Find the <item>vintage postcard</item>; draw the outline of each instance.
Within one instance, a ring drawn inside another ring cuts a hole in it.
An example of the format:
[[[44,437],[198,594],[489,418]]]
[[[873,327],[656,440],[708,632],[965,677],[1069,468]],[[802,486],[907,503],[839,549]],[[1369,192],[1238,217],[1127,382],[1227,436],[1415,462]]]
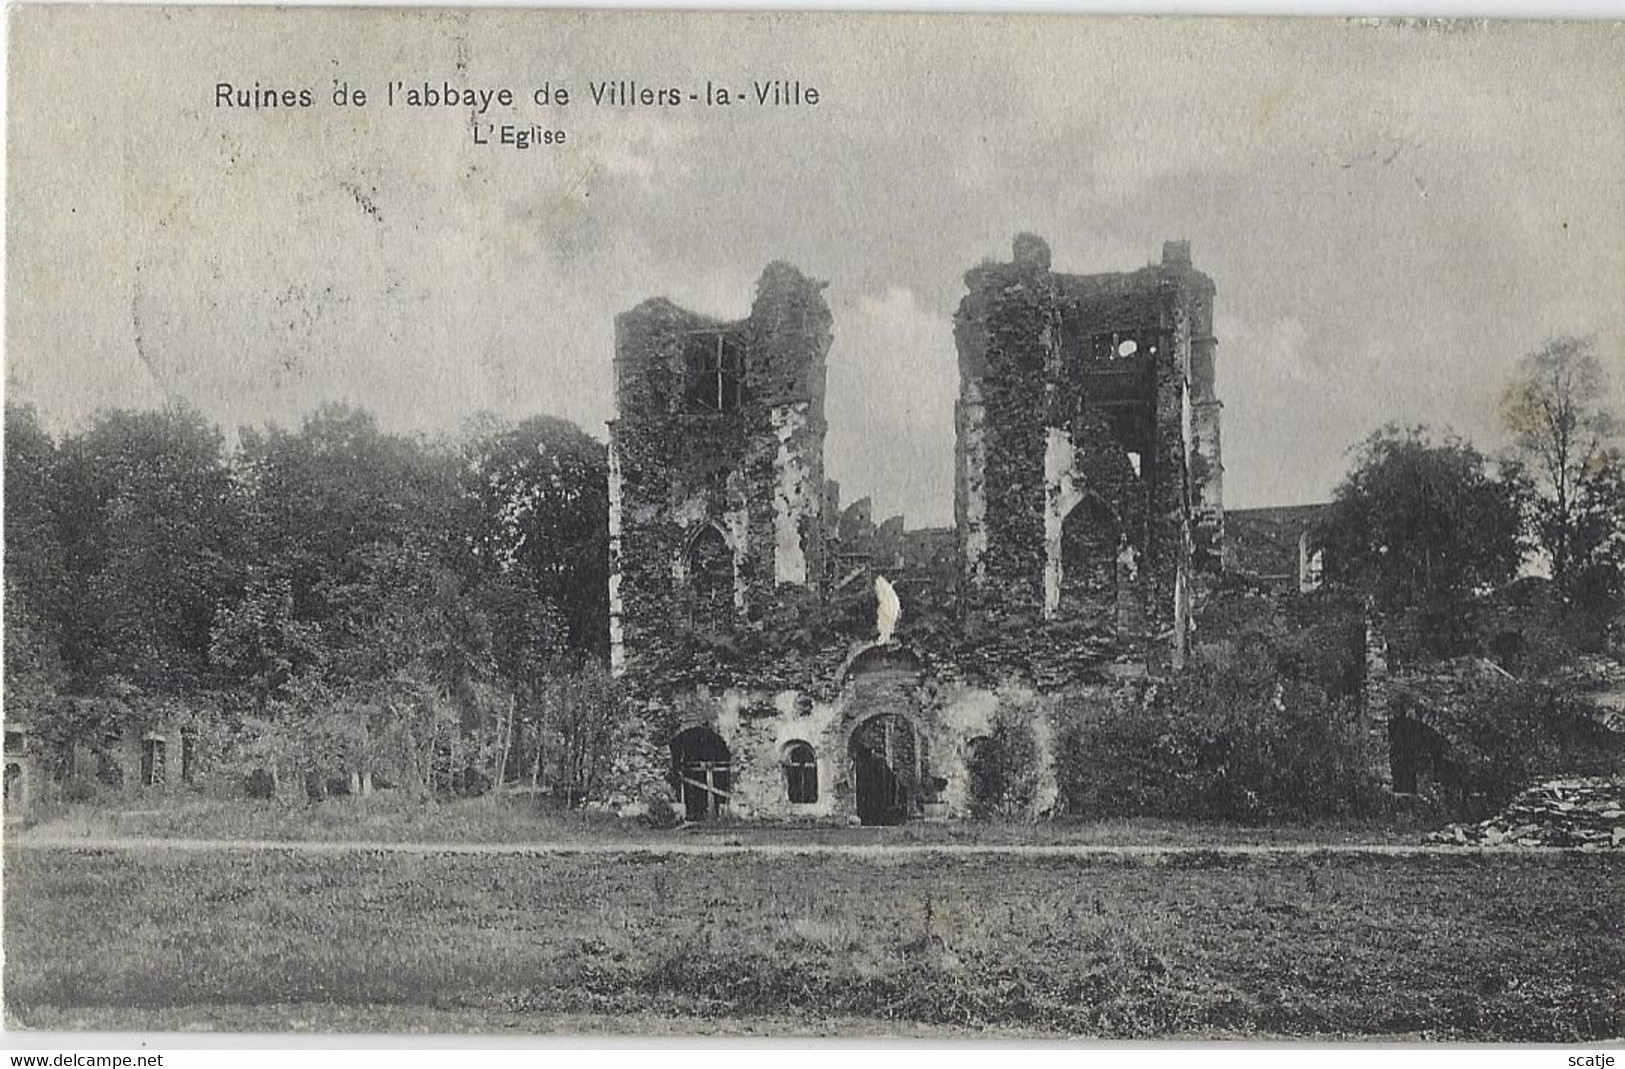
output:
[[[1625,1029],[1625,28],[1606,22],[25,5],[8,10],[4,480],[4,1020],[14,1046],[33,1033],[197,1031],[1032,1039],[1617,1043]]]

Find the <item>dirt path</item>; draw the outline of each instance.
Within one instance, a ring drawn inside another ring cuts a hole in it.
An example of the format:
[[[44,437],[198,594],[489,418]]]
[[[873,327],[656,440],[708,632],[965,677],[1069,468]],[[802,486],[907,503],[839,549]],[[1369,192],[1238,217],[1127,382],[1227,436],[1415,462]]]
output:
[[[133,851],[274,851],[305,854],[333,854],[361,852],[419,855],[505,855],[558,856],[583,855],[721,856],[736,855],[787,856],[825,855],[885,859],[932,856],[1109,857],[1157,857],[1199,854],[1230,856],[1395,856],[1529,853],[1615,853],[1611,851],[1572,847],[1477,847],[1434,844],[1318,844],[1314,843],[1181,845],[892,843],[878,844],[786,843],[739,844],[678,842],[578,843],[463,843],[234,839],[192,839],[129,837],[36,837],[24,835],[6,838],[6,848],[22,850]]]

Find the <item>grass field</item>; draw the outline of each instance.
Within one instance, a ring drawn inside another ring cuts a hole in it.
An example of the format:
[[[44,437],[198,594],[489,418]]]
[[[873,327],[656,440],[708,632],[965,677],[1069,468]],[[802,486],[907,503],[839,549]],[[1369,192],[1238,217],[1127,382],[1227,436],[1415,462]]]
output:
[[[1246,1035],[1576,1041],[1619,1036],[1625,999],[1625,859],[1597,854],[1248,857],[1192,852],[1157,859],[952,856],[475,856],[259,851],[172,852],[7,850],[5,881],[6,1013],[10,1027],[585,1031],[963,1034],[967,1031],[1122,1038]]]
[[[601,813],[551,809],[523,796],[491,797],[425,804],[385,794],[362,800],[343,799],[310,804],[214,800],[186,795],[120,806],[84,804],[42,807],[14,832],[54,838],[171,838],[458,843],[700,842],[933,843],[1072,843],[1110,845],[1208,845],[1258,843],[1418,843],[1428,823],[1392,815],[1381,821],[1289,825],[1249,826],[1142,818],[1085,821],[1059,820],[1034,824],[957,822],[889,827],[803,826],[723,821],[691,826],[675,833]]]

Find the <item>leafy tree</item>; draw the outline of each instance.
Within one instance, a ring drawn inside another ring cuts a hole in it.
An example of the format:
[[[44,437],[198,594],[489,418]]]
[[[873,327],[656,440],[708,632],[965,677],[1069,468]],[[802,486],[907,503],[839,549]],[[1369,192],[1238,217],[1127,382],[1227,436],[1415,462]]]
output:
[[[63,615],[63,655],[77,689],[91,694],[121,679],[148,696],[196,693],[208,683],[210,638],[216,606],[234,586],[240,545],[239,503],[218,430],[185,406],[171,405],[155,412],[102,412],[86,430],[63,440],[53,494],[68,576],[57,599]]]
[[[279,776],[303,772],[309,792],[320,797],[333,780],[355,775],[365,792],[376,771],[422,795],[437,788],[442,742],[459,740],[461,724],[478,731],[491,658],[489,628],[471,601],[467,544],[454,452],[421,440],[382,432],[368,412],[332,404],[316,411],[294,432],[275,427],[244,431],[236,467],[245,497],[245,554],[252,559],[235,599],[220,609],[210,648],[223,684],[252,696],[241,726],[249,745],[242,758]]]
[[[496,767],[500,774],[498,783],[527,779],[533,788],[540,785],[546,738],[548,732],[546,699],[551,679],[572,669],[567,653],[567,624],[555,605],[535,595],[522,584],[522,578],[511,574],[487,578],[480,586],[480,603],[492,623],[493,655],[511,698],[503,724],[503,743]]]
[[[1436,442],[1424,428],[1401,429],[1391,426],[1376,432],[1359,449],[1356,461],[1318,527],[1316,536],[1325,551],[1327,577],[1367,592],[1392,618],[1415,630],[1418,643],[1433,654],[1458,653],[1467,636],[1466,617],[1472,595],[1512,578],[1521,560],[1520,521],[1524,488],[1516,477],[1496,478],[1484,456],[1466,441],[1450,435]]]
[[[456,457],[416,440],[383,432],[369,413],[342,405],[326,405],[307,418],[296,432],[273,427],[243,431],[238,466],[248,497],[248,552],[269,578],[291,582],[294,619],[319,624],[345,611],[344,594],[359,591],[367,570],[366,558],[374,546],[412,542],[439,561],[455,562],[463,538],[456,480]]]
[[[61,605],[65,590],[63,550],[53,510],[56,488],[58,458],[56,445],[40,425],[33,408],[7,405],[5,414],[4,603],[4,668],[7,704],[15,714],[36,715],[50,709],[66,681],[60,653]]]
[[[1575,600],[1580,611],[1597,618],[1614,611],[1625,597],[1625,455],[1611,449],[1597,452],[1581,472],[1577,481],[1572,512],[1572,528],[1565,544],[1569,558],[1568,571]]]
[[[304,670],[318,666],[325,660],[318,627],[294,618],[292,582],[288,577],[271,577],[261,569],[252,570],[241,596],[235,603],[224,605],[218,610],[211,640],[211,655],[224,686],[245,689],[256,711],[263,713],[268,702]]]
[[[1564,592],[1573,593],[1583,583],[1582,576],[1594,579],[1599,553],[1604,554],[1619,530],[1609,490],[1618,483],[1618,457],[1611,447],[1621,433],[1621,421],[1600,403],[1607,381],[1591,338],[1557,337],[1524,359],[1517,379],[1507,388],[1502,397],[1502,419],[1513,438],[1515,451],[1535,474],[1539,493],[1532,503],[1535,537],[1550,561],[1553,578]]]
[[[597,789],[601,780],[600,759],[615,743],[596,715],[615,705],[590,683],[596,679],[608,686],[602,664],[608,653],[608,480],[605,447],[568,422],[543,415],[514,424],[487,416],[470,423],[462,445],[462,488],[481,605],[490,622],[495,660],[511,700],[500,718],[495,766],[500,780],[528,778],[534,787],[546,779],[576,801]]]
[[[567,421],[539,415],[508,427],[488,420],[464,445],[463,487],[473,512],[472,537],[476,560],[486,575],[551,606],[565,627],[563,635],[546,635],[549,642],[560,640],[577,656],[608,657],[608,482],[605,447]],[[519,633],[543,635],[533,627],[523,626]]]
[[[623,688],[598,661],[585,661],[577,670],[556,672],[549,678],[542,701],[545,710],[544,761],[548,776],[557,793],[574,805],[600,796],[611,777],[617,757],[627,748],[635,723]]]

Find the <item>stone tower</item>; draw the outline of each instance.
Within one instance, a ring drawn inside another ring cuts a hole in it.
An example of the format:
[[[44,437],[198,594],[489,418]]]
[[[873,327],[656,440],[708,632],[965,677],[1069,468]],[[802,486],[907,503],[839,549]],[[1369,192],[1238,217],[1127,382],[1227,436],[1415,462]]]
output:
[[[1167,242],[1160,263],[1133,272],[1083,276],[1054,273],[1045,241],[1027,233],[1016,238],[1011,263],[985,263],[965,275],[968,291],[955,318],[961,389],[956,409],[956,518],[962,579],[972,611],[1001,617],[1003,630],[1027,620],[1037,625],[1066,625],[1070,635],[1092,635],[1120,654],[1181,665],[1189,648],[1192,588],[1198,569],[1217,568],[1223,530],[1220,404],[1214,394],[1213,281],[1192,267],[1188,242]]]
[[[771,608],[787,587],[817,590],[824,574],[823,483],[825,369],[832,322],[818,282],[777,261],[763,270],[749,318],[725,323],[684,310],[663,299],[651,299],[616,317],[614,379],[617,416],[610,426],[610,614],[612,670],[619,674],[642,664],[655,669],[674,628],[689,627],[724,633]]]

